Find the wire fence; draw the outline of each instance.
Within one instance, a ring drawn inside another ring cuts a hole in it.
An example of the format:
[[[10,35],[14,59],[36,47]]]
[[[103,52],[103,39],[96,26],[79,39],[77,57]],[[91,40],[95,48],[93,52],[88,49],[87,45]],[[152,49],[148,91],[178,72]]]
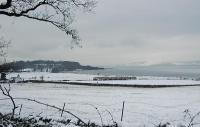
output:
[[[199,104],[200,106],[200,101],[192,101],[192,102],[175,105],[158,105],[151,103],[142,102],[130,101],[125,101],[124,112],[124,121],[129,122],[134,122],[143,120],[149,124],[155,125],[163,121],[165,121],[164,118],[168,116],[165,113],[171,111],[171,112],[175,111],[176,113],[183,114],[183,111],[189,107],[193,106],[198,108]],[[83,102],[66,102],[65,110],[72,112],[81,118],[88,121],[94,121],[98,123],[110,123],[113,121],[121,122],[120,121],[122,110],[122,102],[118,102],[107,104],[97,104],[99,103],[94,104]],[[62,116],[62,110],[58,110],[47,106],[21,99],[15,99],[16,103],[19,108],[21,104],[22,105],[22,109],[17,109],[17,114],[20,114],[27,117],[34,116],[41,116],[53,118],[58,119],[62,119],[69,118],[73,119],[73,117],[66,113],[65,114],[64,112]],[[0,111],[3,112],[10,112],[8,111],[12,109],[12,106],[10,102],[9,104],[9,99],[5,98],[0,98]],[[174,123],[183,120],[183,116],[181,114],[181,117],[174,117],[171,119],[166,119],[166,120]],[[160,110],[164,111],[164,113],[164,114],[160,115]],[[59,104],[61,109],[63,108],[61,104]]]

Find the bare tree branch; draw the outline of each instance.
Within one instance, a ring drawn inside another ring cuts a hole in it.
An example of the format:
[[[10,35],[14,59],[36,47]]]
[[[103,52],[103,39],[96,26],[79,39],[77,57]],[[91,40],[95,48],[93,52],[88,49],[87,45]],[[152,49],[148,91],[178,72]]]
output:
[[[56,106],[45,103],[42,102],[34,99],[24,98],[11,98],[14,100],[25,100],[37,103],[37,104],[44,105],[48,107],[50,107],[56,109],[60,111],[62,111],[69,114],[77,119],[82,123],[85,125],[87,125],[87,123],[85,122],[80,118],[76,115],[69,111],[65,110],[63,110],[63,109]],[[3,89],[1,85],[0,84],[0,89],[4,95],[6,94],[4,89]],[[5,98],[1,99],[0,100],[6,100],[11,99],[10,96],[9,98]]]
[[[80,38],[76,30],[73,29],[69,27],[72,23],[74,19],[73,18],[73,12],[78,9],[82,9],[85,10],[90,11],[95,7],[96,3],[94,0],[7,0],[7,4],[1,4],[0,7],[0,15],[4,15],[14,17],[25,17],[27,18],[45,22],[49,23],[55,26],[68,35],[70,35],[74,44],[78,45],[80,41]]]
[[[13,106],[12,113],[11,119],[12,118],[14,118],[16,108],[17,109],[18,108],[15,103],[14,99],[10,94],[11,89],[10,84],[9,84],[8,88],[4,87],[3,88],[1,84],[0,87],[1,92],[2,90],[3,95],[7,96],[11,101]]]
[[[10,41],[6,41],[3,37],[0,37],[0,57],[5,57],[7,53],[5,50],[7,49],[10,43]]]

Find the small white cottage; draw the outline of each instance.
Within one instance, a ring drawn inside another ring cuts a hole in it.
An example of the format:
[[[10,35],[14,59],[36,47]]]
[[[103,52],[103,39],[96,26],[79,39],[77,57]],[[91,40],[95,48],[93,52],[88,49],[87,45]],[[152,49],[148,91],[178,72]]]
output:
[[[23,80],[18,73],[17,77],[11,77],[10,82],[14,83],[18,83],[23,82]]]

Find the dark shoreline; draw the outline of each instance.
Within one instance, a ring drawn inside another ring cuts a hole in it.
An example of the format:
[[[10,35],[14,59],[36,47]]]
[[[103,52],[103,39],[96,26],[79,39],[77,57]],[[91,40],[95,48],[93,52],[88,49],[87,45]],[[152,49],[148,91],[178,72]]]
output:
[[[84,83],[78,82],[72,81],[74,82],[68,81],[49,81],[33,80],[28,80],[23,82],[25,83],[29,82],[34,83],[48,83],[63,84],[75,85],[88,86],[95,86],[110,87],[124,87],[139,88],[159,88],[174,87],[180,87],[195,86],[200,86],[200,84],[190,85],[142,85],[132,84],[134,85],[128,84],[130,85],[122,84],[107,84],[91,83]]]

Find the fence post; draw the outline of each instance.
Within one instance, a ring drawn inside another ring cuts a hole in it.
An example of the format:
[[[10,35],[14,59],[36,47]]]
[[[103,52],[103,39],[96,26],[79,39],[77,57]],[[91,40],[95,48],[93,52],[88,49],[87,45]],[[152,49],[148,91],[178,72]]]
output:
[[[123,101],[122,111],[121,118],[121,122],[123,119],[124,111],[124,107],[125,101]]]
[[[65,106],[65,103],[64,103],[61,114],[61,118],[62,117]]]
[[[20,116],[22,108],[22,104],[20,105],[19,116]]]

